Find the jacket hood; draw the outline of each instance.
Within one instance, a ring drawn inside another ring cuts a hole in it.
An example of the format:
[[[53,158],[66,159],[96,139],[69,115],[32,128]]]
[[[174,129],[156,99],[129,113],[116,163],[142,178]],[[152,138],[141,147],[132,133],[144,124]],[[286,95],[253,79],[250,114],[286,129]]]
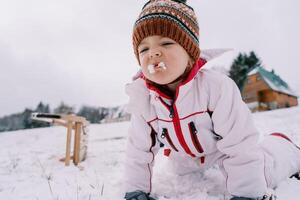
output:
[[[133,78],[133,82],[126,84],[125,89],[126,94],[129,96],[129,102],[125,110],[130,113],[141,113],[139,114],[148,113],[153,113],[151,106],[151,93],[157,93],[161,96],[165,98],[170,98],[162,93],[155,86],[147,85],[140,69]],[[183,86],[190,82],[196,76],[200,70],[207,62],[216,58],[222,55],[230,49],[209,49],[207,50],[202,50],[200,58],[194,65],[190,73],[186,79],[179,85],[179,87]],[[175,96],[178,96],[178,88]]]

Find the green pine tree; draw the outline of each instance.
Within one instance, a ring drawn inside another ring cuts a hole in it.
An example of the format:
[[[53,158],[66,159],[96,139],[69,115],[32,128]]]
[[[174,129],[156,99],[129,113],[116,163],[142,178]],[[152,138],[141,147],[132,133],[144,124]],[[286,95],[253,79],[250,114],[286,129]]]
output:
[[[66,104],[63,102],[61,102],[58,106],[58,107],[54,109],[54,113],[57,114],[73,114],[75,113],[74,109],[75,111],[75,108]]]
[[[229,75],[235,82],[240,90],[241,92],[247,78],[247,73],[251,70],[257,66],[261,66],[261,62],[259,58],[256,56],[255,52],[251,51],[248,55],[244,53],[239,53],[239,55],[234,60],[230,68]]]

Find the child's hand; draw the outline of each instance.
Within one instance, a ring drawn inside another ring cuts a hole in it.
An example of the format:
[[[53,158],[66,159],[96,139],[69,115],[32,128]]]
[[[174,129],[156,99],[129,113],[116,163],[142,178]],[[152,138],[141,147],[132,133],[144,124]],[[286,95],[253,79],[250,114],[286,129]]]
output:
[[[155,199],[151,197],[146,193],[142,191],[136,191],[132,192],[126,193],[125,198],[127,200],[155,200]]]

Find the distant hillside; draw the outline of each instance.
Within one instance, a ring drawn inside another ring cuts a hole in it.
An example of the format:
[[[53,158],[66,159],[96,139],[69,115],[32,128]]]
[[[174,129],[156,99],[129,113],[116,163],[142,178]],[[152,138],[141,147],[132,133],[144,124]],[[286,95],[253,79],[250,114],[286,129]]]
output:
[[[0,118],[0,132],[17,130],[24,129],[44,127],[50,126],[50,123],[35,121],[30,118],[32,113],[35,112],[53,113],[62,114],[68,114],[73,113],[77,115],[85,117],[90,123],[109,123],[123,121],[127,121],[130,119],[130,115],[125,112],[125,105],[107,108],[106,107],[102,107],[82,106],[78,112],[74,112],[74,108],[62,103],[56,108],[55,108],[53,112],[50,111],[49,106],[42,103],[40,103],[36,109],[30,109],[26,108],[23,112],[11,114]]]
[[[125,111],[125,107],[127,106],[123,105],[121,106],[115,107],[110,109],[109,112],[106,117],[102,120],[101,119],[101,123],[120,122],[121,121],[129,121],[130,119],[130,114]]]

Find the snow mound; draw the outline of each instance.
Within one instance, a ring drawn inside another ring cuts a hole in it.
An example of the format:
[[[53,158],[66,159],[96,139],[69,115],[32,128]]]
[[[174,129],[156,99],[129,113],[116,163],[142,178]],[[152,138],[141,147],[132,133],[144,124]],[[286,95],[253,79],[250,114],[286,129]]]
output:
[[[0,199],[13,200],[39,200],[71,200],[75,199],[82,200],[119,200],[123,198],[121,178],[122,180],[123,164],[125,155],[126,137],[127,130],[129,126],[128,122],[96,125],[91,125],[89,129],[89,142],[87,159],[76,167],[71,164],[69,167],[65,167],[63,163],[58,160],[64,156],[65,150],[66,130],[62,127],[55,127],[0,133]],[[202,173],[197,172],[179,176],[169,170],[167,160],[160,152],[156,159],[156,165],[154,169],[153,187],[153,194],[159,200],[223,200],[225,192],[225,181],[221,173],[217,167],[213,167]],[[262,134],[269,134],[273,132],[284,132],[300,145],[300,107],[291,108],[254,114],[255,123]],[[300,182],[294,179],[286,179],[276,190],[277,195],[279,200],[297,200],[300,189]]]

